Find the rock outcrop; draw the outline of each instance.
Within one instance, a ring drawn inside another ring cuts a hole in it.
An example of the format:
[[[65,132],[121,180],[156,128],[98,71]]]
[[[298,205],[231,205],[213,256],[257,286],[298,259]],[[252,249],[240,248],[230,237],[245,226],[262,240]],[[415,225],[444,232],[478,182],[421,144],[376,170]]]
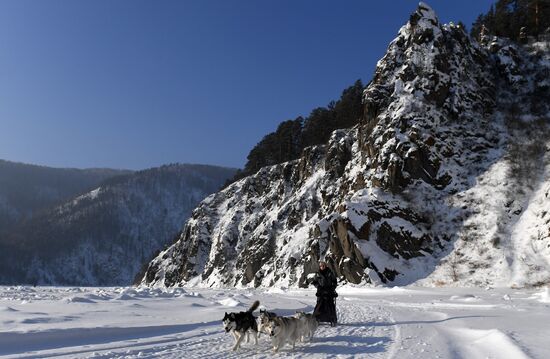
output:
[[[147,285],[262,286],[307,286],[307,275],[317,269],[317,261],[324,257],[340,278],[352,283],[408,284],[428,278],[440,268],[444,273],[430,281],[441,283],[463,280],[446,273],[454,247],[471,233],[465,223],[481,212],[459,200],[464,193],[476,187],[478,177],[506,158],[512,133],[504,115],[510,112],[511,99],[523,105],[515,107],[516,117],[536,116],[544,129],[548,114],[549,97],[547,52],[530,53],[525,49],[498,39],[492,45],[493,52],[471,39],[460,26],[441,24],[430,7],[421,3],[377,65],[374,78],[364,91],[364,113],[358,125],[349,129],[335,131],[327,145],[307,148],[298,160],[264,168],[204,200],[194,212],[177,241],[150,263],[142,282]],[[540,108],[526,105],[535,94],[546,101]],[[477,278],[471,284],[482,284]]]

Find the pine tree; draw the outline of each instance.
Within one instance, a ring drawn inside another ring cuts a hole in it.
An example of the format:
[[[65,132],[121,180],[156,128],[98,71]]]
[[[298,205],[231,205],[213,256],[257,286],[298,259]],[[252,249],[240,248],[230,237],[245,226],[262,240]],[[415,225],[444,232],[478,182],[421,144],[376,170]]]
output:
[[[294,120],[288,120],[279,124],[276,131],[267,135],[252,149],[247,157],[247,162],[243,170],[236,174],[232,181],[227,182],[226,186],[239,179],[254,173],[263,167],[297,159],[305,147],[326,143],[334,130],[351,127],[358,123],[362,113],[362,106],[361,101],[363,89],[363,83],[358,79],[353,85],[345,89],[338,101],[332,101],[325,107],[315,108],[306,119],[299,117]]]
[[[508,38],[515,41],[527,42],[527,36],[532,36],[537,37],[545,32],[550,26],[550,0],[498,0],[489,10],[486,14],[480,14],[472,26],[471,36],[479,40],[482,33],[482,29],[486,29],[487,35],[494,35]]]

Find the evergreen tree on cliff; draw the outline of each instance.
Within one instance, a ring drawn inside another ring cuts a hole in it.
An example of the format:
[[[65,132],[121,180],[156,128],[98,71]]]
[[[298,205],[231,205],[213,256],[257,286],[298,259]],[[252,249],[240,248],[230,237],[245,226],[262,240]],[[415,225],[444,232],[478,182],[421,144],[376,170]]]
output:
[[[520,40],[520,32],[525,36],[532,36],[536,37],[544,33],[550,26],[550,0],[498,0],[489,10],[486,14],[481,14],[472,25],[471,36],[478,40],[484,26],[488,34],[502,37],[506,37],[516,41]]]

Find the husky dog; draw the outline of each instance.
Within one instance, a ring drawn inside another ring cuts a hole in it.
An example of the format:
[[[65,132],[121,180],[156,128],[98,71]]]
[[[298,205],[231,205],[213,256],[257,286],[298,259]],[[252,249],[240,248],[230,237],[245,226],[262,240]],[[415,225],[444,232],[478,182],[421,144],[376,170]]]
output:
[[[268,328],[270,320],[276,317],[277,315],[276,313],[270,312],[266,310],[261,309],[260,312],[259,316],[257,319],[258,332],[258,336],[262,333],[269,335]]]
[[[301,341],[304,342],[306,338],[312,339],[314,334],[318,327],[318,322],[312,313],[306,313],[301,311],[297,311],[294,317],[298,319],[300,323],[299,327],[301,336]]]
[[[280,317],[278,316],[271,319],[268,326],[269,332],[272,339],[272,343],[274,352],[276,352],[287,343],[291,344],[294,350],[296,340],[299,339],[300,335],[298,327],[299,325],[299,319],[292,317]]]
[[[255,344],[257,344],[257,327],[256,318],[252,315],[253,311],[257,309],[259,305],[259,301],[255,301],[250,308],[246,312],[230,313],[226,312],[223,321],[223,325],[226,332],[231,332],[235,340],[235,344],[232,350],[236,351],[239,347],[241,342],[246,334],[248,343],[249,339],[248,334],[253,334],[255,340]]]

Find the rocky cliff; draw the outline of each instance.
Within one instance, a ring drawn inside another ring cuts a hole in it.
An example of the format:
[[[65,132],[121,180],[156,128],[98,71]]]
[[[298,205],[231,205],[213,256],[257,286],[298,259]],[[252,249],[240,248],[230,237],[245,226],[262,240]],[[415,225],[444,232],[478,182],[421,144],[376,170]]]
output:
[[[519,46],[502,39],[490,39],[480,44],[470,38],[460,26],[441,24],[431,7],[421,3],[377,65],[373,79],[364,91],[364,112],[359,124],[353,128],[335,131],[327,145],[306,148],[299,160],[264,168],[204,200],[194,211],[176,242],[151,261],[141,283],[149,285],[258,286],[305,286],[308,273],[316,270],[318,260],[324,258],[342,279],[352,283],[454,285],[531,285],[550,282],[550,206],[545,199],[550,190],[548,173],[549,69],[548,43]]]

